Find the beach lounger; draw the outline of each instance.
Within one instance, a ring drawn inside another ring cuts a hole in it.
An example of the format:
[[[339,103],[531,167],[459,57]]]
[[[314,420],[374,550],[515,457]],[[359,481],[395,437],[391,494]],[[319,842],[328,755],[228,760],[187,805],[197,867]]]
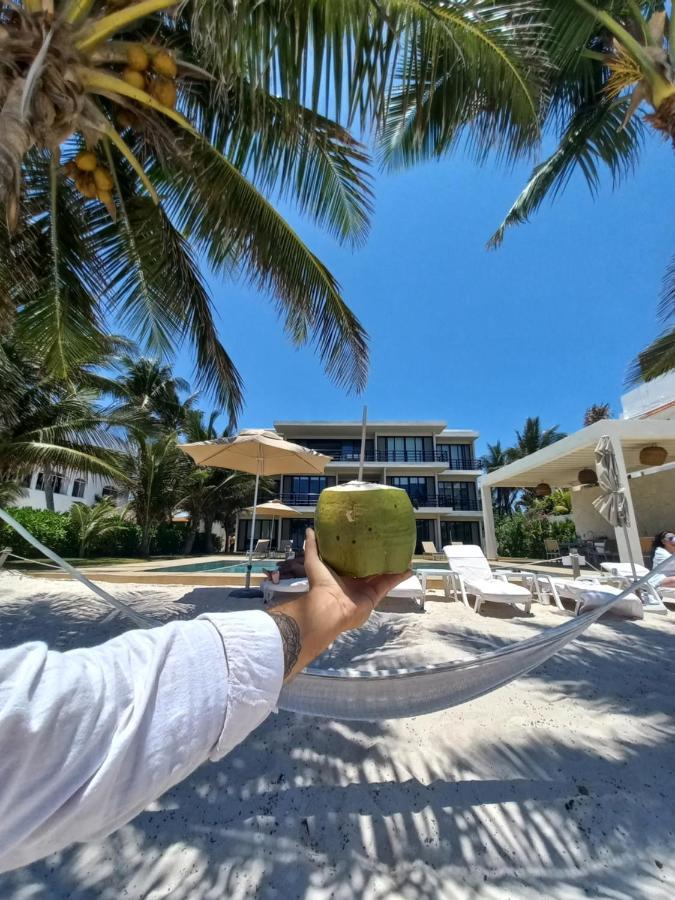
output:
[[[421,543],[423,551],[423,556],[428,559],[435,559],[444,560],[445,558],[444,554],[438,551],[434,542],[432,541],[422,541]]]
[[[565,609],[562,599],[566,599],[574,602],[574,613],[578,615],[600,606],[610,598],[618,596],[623,590],[591,577],[584,577],[574,580],[561,578],[543,573],[531,573],[529,577],[534,580],[539,597],[543,601],[550,598],[559,609]],[[644,618],[644,606],[640,597],[632,592],[618,604],[613,607],[610,612],[623,618],[638,619]]]
[[[267,557],[269,552],[270,543],[270,539],[259,539],[254,547],[252,556],[254,557],[262,558]]]
[[[492,602],[510,605],[516,607],[521,603],[525,613],[529,613],[533,598],[531,592],[526,588],[509,582],[506,575],[494,575],[480,547],[475,545],[446,545],[443,549],[451,571],[446,576],[446,594],[450,591],[469,608],[468,594],[475,596],[474,611],[478,613],[483,603]]]
[[[664,602],[667,598],[669,602],[675,602],[675,594],[671,594],[672,600],[666,596],[670,589],[666,588],[660,588],[658,584],[654,585],[648,583],[641,595],[644,611],[660,614],[667,614],[667,609]],[[601,568],[606,572],[614,585],[619,588],[624,589],[634,581],[633,568],[630,563],[606,562],[601,564]],[[649,569],[642,565],[635,564],[635,575],[640,578],[648,574]]]
[[[426,586],[426,575],[419,576],[413,575],[388,592],[387,597],[399,599],[410,599],[415,601],[423,611],[425,606]],[[275,595],[286,593],[303,593],[308,590],[309,586],[307,578],[296,578],[292,579],[282,579],[276,584],[267,578],[262,584],[263,598],[265,603],[274,599]]]

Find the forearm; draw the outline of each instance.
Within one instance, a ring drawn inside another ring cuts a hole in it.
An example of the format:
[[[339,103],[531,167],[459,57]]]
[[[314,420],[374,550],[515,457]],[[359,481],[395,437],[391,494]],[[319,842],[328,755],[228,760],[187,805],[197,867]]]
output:
[[[284,680],[288,680],[298,673],[329,647],[344,629],[342,610],[338,599],[324,588],[313,588],[308,593],[290,601],[276,605],[269,615],[276,621],[281,635],[284,654]]]
[[[38,643],[0,652],[0,871],[25,864],[74,842],[100,837],[121,825],[206,760],[222,756],[246,736],[276,705],[283,669],[280,637],[263,612],[211,616],[143,632],[129,632],[99,647],[59,654]]]

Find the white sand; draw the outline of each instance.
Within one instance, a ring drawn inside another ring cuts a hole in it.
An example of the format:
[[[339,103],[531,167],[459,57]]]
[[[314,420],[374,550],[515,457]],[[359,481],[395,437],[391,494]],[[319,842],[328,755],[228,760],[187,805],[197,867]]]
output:
[[[170,898],[197,900],[228,898],[478,898],[651,898],[673,898],[675,889],[675,614],[634,623],[614,619],[595,625],[585,637],[526,678],[461,708],[414,719],[368,724],[333,722],[282,714],[274,716],[220,764],[207,764],[127,825],[100,843],[82,845],[0,878],[0,898]],[[372,659],[438,661],[502,645],[561,621],[557,612],[534,604],[530,618],[491,608],[478,617],[458,604],[438,600],[421,613],[404,603],[377,614],[372,625],[335,648],[332,656],[372,664]],[[108,611],[94,600],[83,607],[79,585],[0,575],[0,647],[38,638],[59,649],[98,642],[125,628],[119,617],[103,623]],[[119,597],[162,619],[235,606],[219,588],[105,586]]]

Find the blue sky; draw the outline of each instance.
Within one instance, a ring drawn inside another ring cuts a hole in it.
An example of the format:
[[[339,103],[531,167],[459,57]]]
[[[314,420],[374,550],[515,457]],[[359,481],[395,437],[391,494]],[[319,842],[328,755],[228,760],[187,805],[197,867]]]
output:
[[[662,275],[675,247],[673,224],[675,183],[664,175],[672,170],[672,150],[663,142],[652,137],[646,146],[638,172],[614,191],[608,176],[594,201],[581,177],[575,177],[556,203],[544,206],[530,224],[511,230],[501,250],[486,251],[485,242],[526,180],[529,166],[507,171],[491,163],[479,168],[459,155],[396,174],[377,174],[375,208],[368,244],[357,250],[341,246],[291,212],[289,219],[338,279],[347,300],[367,328],[371,341],[371,366],[368,387],[363,397],[350,396],[330,383],[311,348],[295,349],[281,335],[272,302],[241,284],[211,279],[223,341],[245,379],[246,405],[239,424],[244,427],[268,426],[276,419],[358,419],[365,401],[371,419],[443,419],[456,428],[471,427],[481,432],[480,448],[499,439],[508,443],[527,415],[541,415],[545,425],[559,424],[564,431],[576,430],[589,403],[609,401],[617,413],[627,367],[635,355],[658,331],[656,308]],[[179,374],[190,375],[190,358],[183,352],[178,365]]]

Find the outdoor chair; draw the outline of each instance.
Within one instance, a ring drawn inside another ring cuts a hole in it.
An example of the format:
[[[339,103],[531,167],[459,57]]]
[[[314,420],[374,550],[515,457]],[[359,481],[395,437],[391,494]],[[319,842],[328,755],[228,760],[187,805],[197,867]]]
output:
[[[468,594],[475,597],[474,610],[477,614],[484,602],[492,602],[514,606],[522,603],[525,614],[529,613],[533,597],[528,589],[510,582],[506,573],[494,575],[480,546],[470,545],[455,546],[447,545],[443,547],[450,569],[445,579],[447,596],[452,591],[455,599],[459,599],[469,608]]]
[[[270,539],[259,539],[254,547],[252,556],[254,557],[263,558],[268,556],[270,545]]]
[[[434,542],[432,541],[422,541],[421,544],[424,558],[429,559],[437,559],[444,560],[445,558],[444,554],[438,551]]]
[[[529,578],[541,602],[553,602],[558,609],[564,610],[563,599],[573,601],[575,616],[593,609],[621,593],[622,589],[602,582],[599,578],[591,576],[583,576],[575,580],[565,579],[543,573],[531,573]],[[635,593],[631,593],[609,611],[622,618],[639,619],[644,618],[644,608],[640,597]]]
[[[546,554],[546,559],[554,559],[561,556],[561,550],[559,542],[554,539],[549,539],[547,538],[543,541]]]

